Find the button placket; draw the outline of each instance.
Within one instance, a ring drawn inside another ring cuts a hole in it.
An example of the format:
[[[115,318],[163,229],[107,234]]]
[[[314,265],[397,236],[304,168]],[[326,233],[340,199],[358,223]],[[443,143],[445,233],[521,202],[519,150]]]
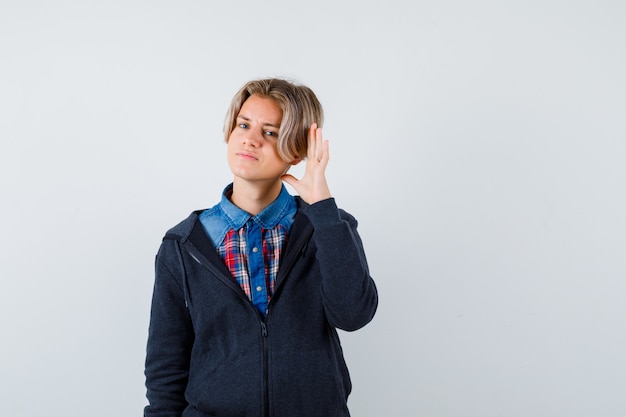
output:
[[[268,299],[265,281],[265,268],[262,250],[262,230],[260,226],[251,219],[247,223],[247,242],[249,246],[248,255],[249,268],[250,286],[253,290],[251,295],[252,301],[256,308],[263,312],[267,307]]]

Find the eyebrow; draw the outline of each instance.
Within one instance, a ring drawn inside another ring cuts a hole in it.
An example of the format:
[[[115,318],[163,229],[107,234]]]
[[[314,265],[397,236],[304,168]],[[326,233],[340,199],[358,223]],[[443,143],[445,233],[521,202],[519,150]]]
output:
[[[272,123],[264,122],[263,124],[264,126],[268,126],[276,128],[280,128],[280,126]],[[237,119],[242,119],[245,121],[251,121],[251,119],[247,117],[242,115],[239,115],[238,114]]]

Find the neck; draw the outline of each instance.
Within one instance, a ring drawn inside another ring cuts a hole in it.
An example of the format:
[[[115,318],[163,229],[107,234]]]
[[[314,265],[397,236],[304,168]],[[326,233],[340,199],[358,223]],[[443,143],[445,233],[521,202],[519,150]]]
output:
[[[282,186],[282,181],[277,181],[272,183],[240,181],[237,177],[233,182],[233,190],[230,199],[233,204],[252,215],[256,215],[259,213],[276,199],[280,193]]]

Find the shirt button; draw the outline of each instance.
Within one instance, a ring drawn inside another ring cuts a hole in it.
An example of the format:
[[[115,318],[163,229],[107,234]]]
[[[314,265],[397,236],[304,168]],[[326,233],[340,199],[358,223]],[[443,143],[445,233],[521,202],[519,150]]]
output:
[[[257,286],[256,289],[257,292],[261,292],[262,291],[262,287],[261,286]]]
[[[252,250],[255,254],[256,253],[260,250],[256,247],[253,247]]]

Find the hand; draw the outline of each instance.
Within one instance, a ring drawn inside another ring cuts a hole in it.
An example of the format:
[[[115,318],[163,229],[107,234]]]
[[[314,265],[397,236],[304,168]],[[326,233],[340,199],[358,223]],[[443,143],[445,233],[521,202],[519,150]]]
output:
[[[329,160],[329,145],[328,140],[323,140],[322,135],[322,128],[318,128],[314,122],[309,129],[308,139],[307,158],[305,172],[302,179],[298,180],[289,173],[284,175],[280,178],[295,189],[295,190],[306,203],[312,204],[331,197],[331,195],[326,181],[325,170]]]

